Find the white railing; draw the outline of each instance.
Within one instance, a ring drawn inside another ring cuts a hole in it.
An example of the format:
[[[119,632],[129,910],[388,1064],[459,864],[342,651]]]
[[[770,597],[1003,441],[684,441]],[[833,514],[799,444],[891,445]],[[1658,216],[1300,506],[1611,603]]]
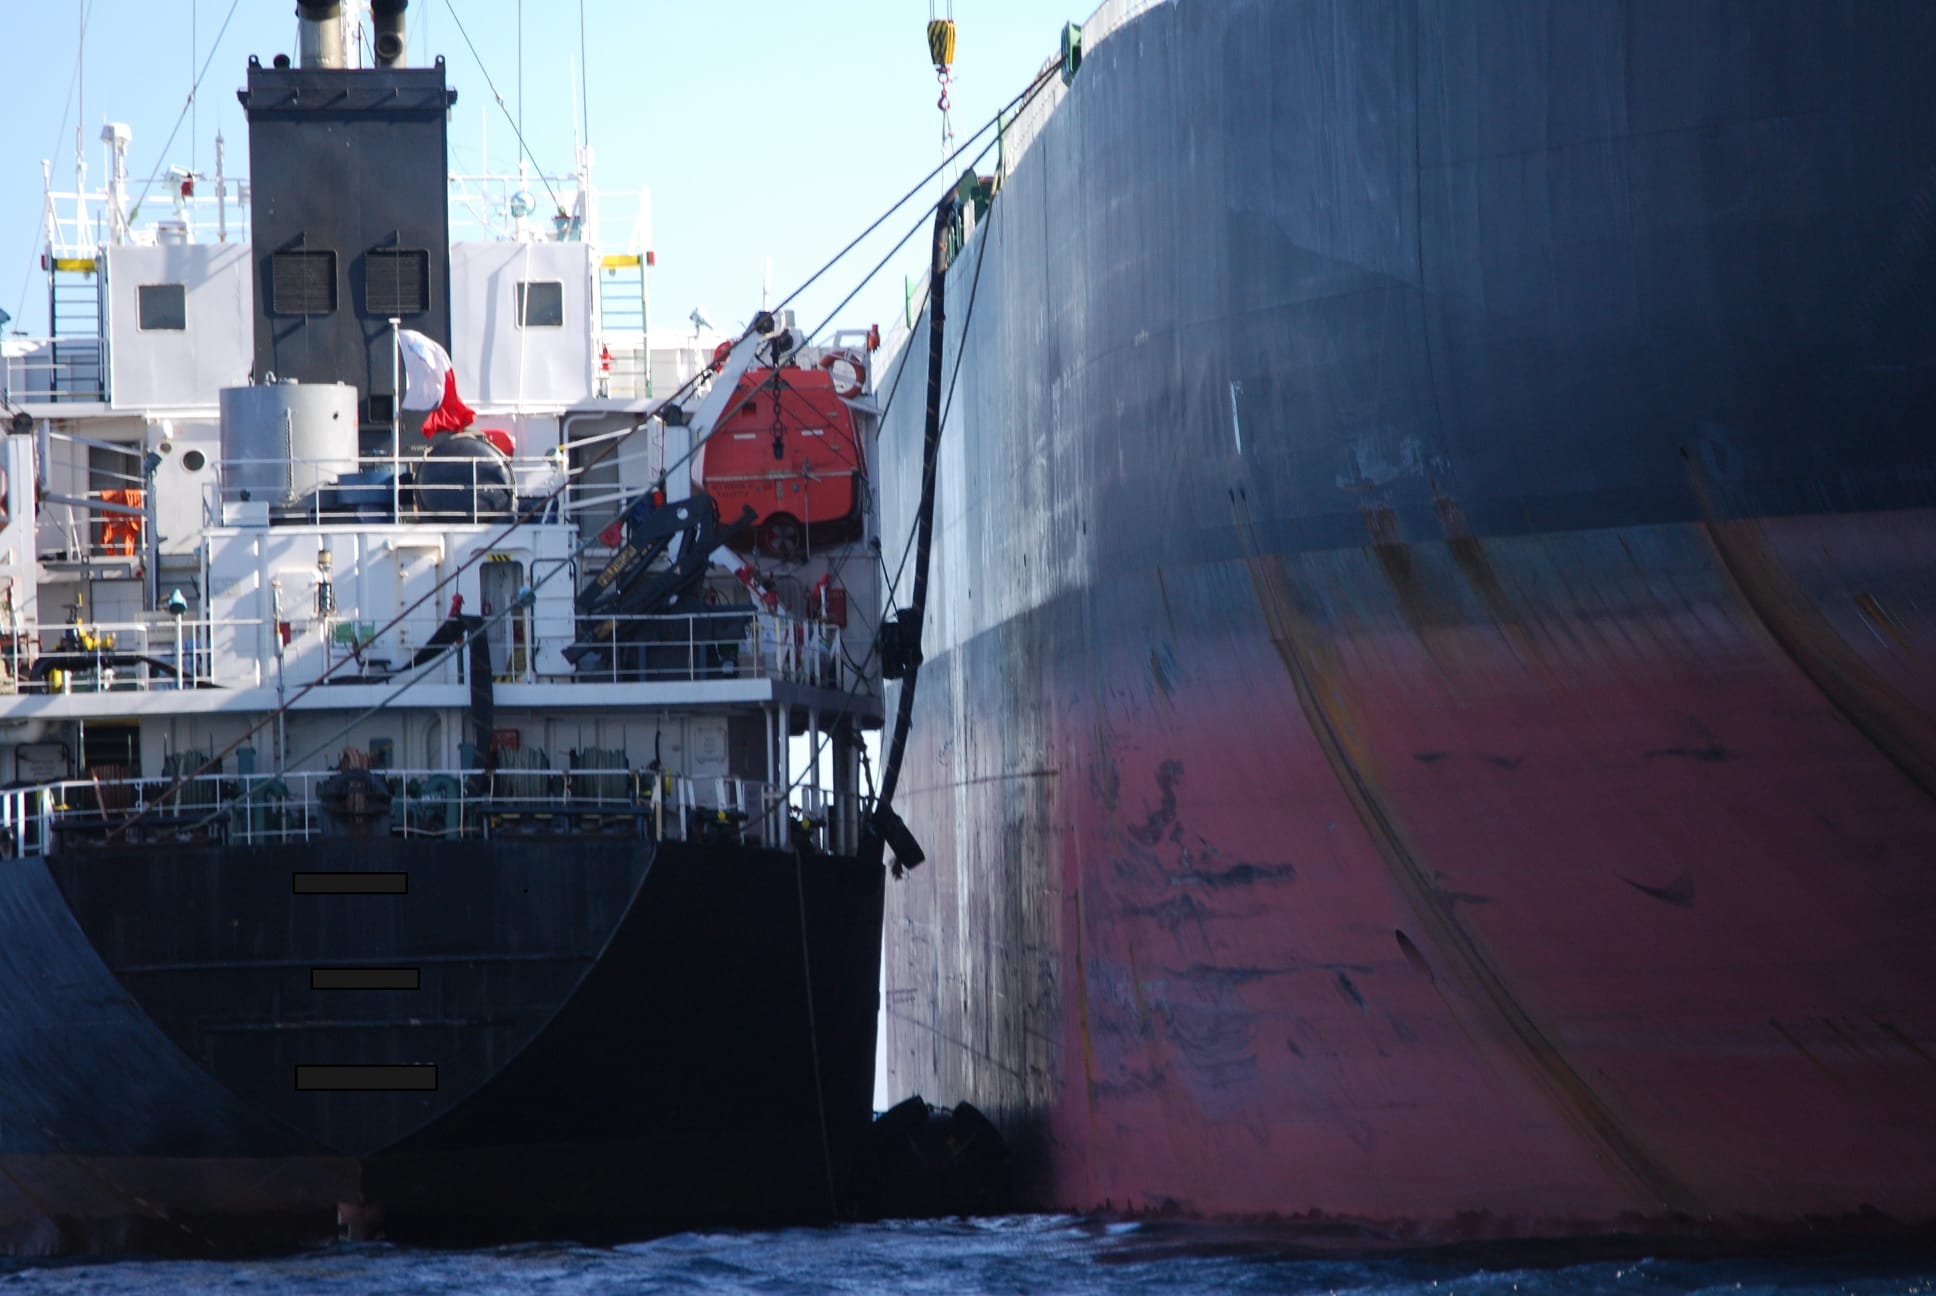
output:
[[[347,456],[339,459],[232,457],[219,462],[203,485],[203,516],[213,523],[222,519],[221,503],[239,503],[245,496],[270,506],[279,522],[334,523],[350,518],[365,520],[431,519],[441,522],[485,522],[506,520],[549,496],[564,479],[558,458],[431,458],[415,453],[397,456]],[[436,481],[422,481],[427,465],[435,470]]]
[[[46,188],[43,197],[43,233],[53,254],[71,260],[93,256],[104,246],[123,244],[248,242],[253,194],[246,176],[196,174],[193,194],[180,192],[185,173],[129,180],[124,201],[130,205],[141,199],[141,208],[128,212],[125,224],[116,221],[114,192],[107,188],[83,190]],[[639,247],[650,230],[649,194],[639,189],[586,188],[582,175],[453,174],[449,176],[448,197],[451,241],[571,241],[610,247]]]
[[[115,195],[109,189],[44,191],[43,232],[52,255],[70,260],[96,256],[102,248],[116,244],[150,246],[166,243],[247,243],[250,223],[247,179],[226,175],[219,190],[214,176],[195,176],[195,193],[184,196],[180,189],[185,175],[160,175],[151,180],[129,180],[125,202],[141,206],[128,212],[124,223],[115,216]]]
[[[0,347],[0,398],[12,404],[102,402],[105,398],[105,354],[101,337],[90,334],[54,337],[8,337]]]
[[[681,616],[593,616],[579,622],[580,644],[596,644],[580,661],[578,681],[601,680],[608,683],[686,681],[728,678],[759,678],[843,691],[866,692],[865,682],[843,657],[838,627],[777,611],[739,607]]]
[[[401,837],[439,839],[614,836],[690,842],[720,841],[789,848],[797,841],[831,853],[852,854],[871,799],[804,783],[788,787],[753,779],[692,777],[630,769],[537,769],[315,771],[141,780],[72,780],[0,791],[0,856],[23,858],[111,845],[272,845],[321,837]]]
[[[266,627],[267,623],[243,619],[197,619],[164,617],[149,621],[44,623],[10,617],[0,620],[0,693],[69,693],[135,690],[252,687],[265,682],[258,664],[219,657],[210,648],[218,635]]]
[[[319,681],[398,685],[464,683],[471,659],[467,644],[430,645],[437,628],[427,617],[389,626],[349,609],[331,617],[233,618],[156,617],[151,620],[49,623],[0,618],[0,694],[60,694],[256,688],[278,683],[277,640],[287,634],[281,658],[281,683],[288,691]],[[662,684],[726,680],[765,680],[863,694],[872,690],[845,658],[836,626],[743,605],[690,614],[553,618],[541,625],[530,608],[519,610],[477,631],[492,645],[492,674],[498,682],[563,685]],[[573,665],[564,651],[574,643],[590,646]]]

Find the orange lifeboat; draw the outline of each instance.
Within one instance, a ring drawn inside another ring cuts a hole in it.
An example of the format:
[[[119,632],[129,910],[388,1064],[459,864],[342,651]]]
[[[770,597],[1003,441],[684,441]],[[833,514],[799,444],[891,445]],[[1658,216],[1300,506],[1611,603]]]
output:
[[[865,466],[854,413],[841,396],[855,379],[827,368],[752,368],[744,374],[726,413],[693,459],[692,486],[712,495],[725,519],[739,516],[743,507],[753,508],[756,521],[747,546],[779,560],[800,560],[816,549],[853,540],[860,534],[862,488]]]

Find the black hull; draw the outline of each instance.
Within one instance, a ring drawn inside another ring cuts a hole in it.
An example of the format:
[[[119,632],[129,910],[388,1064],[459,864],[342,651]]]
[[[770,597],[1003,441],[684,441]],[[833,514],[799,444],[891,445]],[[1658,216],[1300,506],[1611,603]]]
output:
[[[699,1222],[829,1219],[847,1199],[856,1145],[870,1114],[882,877],[852,860],[678,843],[528,841],[415,845],[383,840],[351,843],[181,851],[157,860],[105,853],[0,864],[0,1250],[16,1253],[129,1250],[211,1253],[306,1244],[337,1237],[340,1219],[396,1237],[467,1241],[536,1236],[611,1236]],[[436,1065],[437,1088],[422,1092],[298,1092],[299,1065]],[[292,895],[292,873],[337,868],[409,874],[406,895]],[[417,966],[420,990],[310,990],[313,966]]]

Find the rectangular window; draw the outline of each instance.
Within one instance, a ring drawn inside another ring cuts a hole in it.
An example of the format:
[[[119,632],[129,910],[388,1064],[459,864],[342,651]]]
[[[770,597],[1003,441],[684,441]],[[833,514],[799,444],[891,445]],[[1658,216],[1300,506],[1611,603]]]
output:
[[[140,330],[186,330],[185,285],[166,283],[138,285],[138,326]]]
[[[429,253],[422,250],[381,249],[369,251],[365,259],[365,310],[368,315],[379,317],[404,316],[425,313],[429,308]]]
[[[516,284],[517,317],[522,327],[563,327],[562,281],[522,281]]]
[[[296,317],[334,314],[337,302],[336,259],[334,251],[285,251],[273,253],[271,273],[271,313]]]

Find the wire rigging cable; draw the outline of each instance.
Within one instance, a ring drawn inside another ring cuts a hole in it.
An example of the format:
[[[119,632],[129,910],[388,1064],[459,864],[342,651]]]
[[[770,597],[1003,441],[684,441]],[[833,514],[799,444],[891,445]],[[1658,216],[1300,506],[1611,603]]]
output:
[[[1059,73],[1055,66],[1044,68],[1033,82],[1004,105],[963,144],[931,170],[810,277],[772,308],[776,313],[790,305],[905,205],[919,195],[956,160],[974,146],[981,135],[999,126],[1006,115],[1023,107],[1044,89]],[[924,207],[924,221],[930,208]]]
[[[233,0],[199,73],[196,77],[181,111],[160,152],[163,163],[183,123],[187,118],[195,103],[200,84],[204,80],[239,5],[239,0]],[[152,186],[156,175],[162,168],[162,163],[158,163],[145,182],[140,194],[130,208],[127,218],[131,225],[138,216],[141,206]]]
[[[529,159],[554,206],[562,210],[564,206],[526,141],[521,128],[522,88],[522,0],[519,0],[519,26],[520,40],[519,65],[520,107],[518,115],[514,115],[497,88],[455,8],[452,0],[445,0],[445,4],[491,93],[513,130],[525,159]]]
[[[53,148],[49,152],[50,157],[58,154],[61,141],[65,136],[69,118],[74,114],[76,91],[80,86],[84,56],[85,33],[94,5],[94,0],[90,0],[80,11],[81,49],[77,50],[74,69],[64,102],[63,116],[56,132]],[[53,231],[35,226],[35,246],[30,249],[29,257],[23,261],[23,275],[15,309],[10,318],[17,322],[25,306],[26,298],[36,264],[34,254],[43,239],[51,237]]]

